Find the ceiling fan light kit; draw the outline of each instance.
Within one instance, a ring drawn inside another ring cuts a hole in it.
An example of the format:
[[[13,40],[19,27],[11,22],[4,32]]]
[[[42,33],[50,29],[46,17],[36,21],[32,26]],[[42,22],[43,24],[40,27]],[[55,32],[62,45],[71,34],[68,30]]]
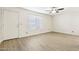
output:
[[[50,7],[50,9],[45,10],[50,12],[48,13],[51,15],[53,15],[59,13],[61,13],[59,12],[64,10],[64,8],[54,7]]]

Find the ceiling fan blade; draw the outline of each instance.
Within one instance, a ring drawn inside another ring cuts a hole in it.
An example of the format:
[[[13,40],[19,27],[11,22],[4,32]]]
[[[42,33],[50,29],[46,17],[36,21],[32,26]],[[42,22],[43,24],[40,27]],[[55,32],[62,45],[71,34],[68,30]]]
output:
[[[52,11],[50,10],[44,10],[47,11]]]
[[[64,8],[59,8],[61,9],[57,9],[60,10],[64,10]]]
[[[51,9],[45,9],[45,11],[51,11]]]

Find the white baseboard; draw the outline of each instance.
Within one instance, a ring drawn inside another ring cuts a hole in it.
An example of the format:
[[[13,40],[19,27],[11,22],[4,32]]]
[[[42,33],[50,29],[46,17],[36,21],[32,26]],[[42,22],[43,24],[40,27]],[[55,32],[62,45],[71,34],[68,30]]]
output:
[[[0,43],[3,41],[5,40],[0,40]]]
[[[78,35],[71,33],[64,32],[56,31],[51,31],[53,32],[65,34],[70,35],[79,36],[79,35]]]

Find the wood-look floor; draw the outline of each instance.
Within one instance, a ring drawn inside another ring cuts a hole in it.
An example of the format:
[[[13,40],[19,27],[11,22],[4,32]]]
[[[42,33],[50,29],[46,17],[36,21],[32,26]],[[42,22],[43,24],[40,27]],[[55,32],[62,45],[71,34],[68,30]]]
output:
[[[3,41],[0,45],[0,50],[3,51],[79,51],[79,37],[77,36],[68,35],[64,34],[56,33],[44,33],[46,34],[42,34],[34,36],[24,38],[16,39],[9,40]]]

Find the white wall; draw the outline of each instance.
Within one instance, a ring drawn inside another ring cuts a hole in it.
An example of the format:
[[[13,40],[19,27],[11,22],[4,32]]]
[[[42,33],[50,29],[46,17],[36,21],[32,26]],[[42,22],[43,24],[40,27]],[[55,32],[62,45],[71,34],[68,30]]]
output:
[[[49,32],[52,31],[52,24],[51,26],[52,22],[51,16],[44,14],[36,12],[31,11],[26,9],[20,8],[3,8],[5,9],[14,10],[12,11],[17,11],[19,14],[19,33],[20,35],[19,36],[21,37],[33,35],[41,33]],[[40,20],[42,27],[40,29],[36,29],[36,30],[29,32],[28,31],[28,17],[29,15],[33,15],[43,18]]]
[[[79,8],[77,7],[67,7],[69,8],[65,8],[64,12],[60,12],[62,13],[56,15],[52,17],[52,30],[56,32],[67,33],[68,34],[79,35]]]
[[[36,34],[48,32],[52,31],[52,24],[51,26],[52,22],[51,16],[44,14],[35,12],[28,10],[21,10],[23,11],[19,13],[22,13],[20,14],[21,18],[20,19],[20,24],[24,24],[24,22],[27,26],[24,25],[20,26],[20,32],[21,30],[20,34],[22,34],[19,36],[27,36]],[[28,29],[28,16],[29,16],[32,15],[37,16],[42,18],[41,20],[40,18],[41,25],[40,23],[41,27],[42,28],[38,28],[33,31],[29,32]],[[22,31],[24,26],[24,29],[25,27],[24,31]],[[27,28],[26,29],[26,27],[27,27]]]

